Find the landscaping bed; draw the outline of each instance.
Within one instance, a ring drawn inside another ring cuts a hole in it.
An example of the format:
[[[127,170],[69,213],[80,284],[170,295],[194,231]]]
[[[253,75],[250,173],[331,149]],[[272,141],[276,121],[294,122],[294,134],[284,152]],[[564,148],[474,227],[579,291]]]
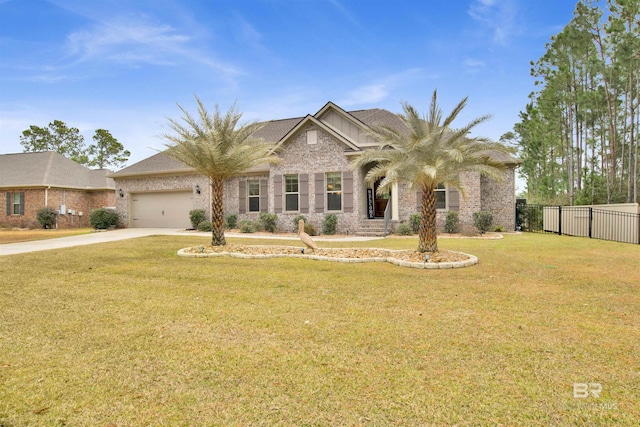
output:
[[[413,250],[396,250],[372,248],[320,248],[315,251],[301,247],[273,245],[249,245],[229,244],[222,246],[198,246],[181,249],[178,253],[180,256],[193,257],[232,256],[243,258],[307,257],[311,259],[342,262],[379,262],[384,261],[405,267],[422,268],[454,268],[465,267],[477,264],[477,257],[464,253],[446,250],[432,253],[423,253]]]

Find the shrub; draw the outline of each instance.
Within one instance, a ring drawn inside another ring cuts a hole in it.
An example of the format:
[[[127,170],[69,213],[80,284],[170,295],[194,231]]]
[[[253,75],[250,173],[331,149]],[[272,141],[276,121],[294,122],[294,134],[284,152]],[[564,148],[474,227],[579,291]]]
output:
[[[307,224],[307,220],[305,216],[301,214],[300,214],[294,217],[296,218],[293,219],[294,227],[294,228],[297,232],[298,227],[298,223],[301,218],[305,223],[305,225]]]
[[[444,228],[445,228],[445,232],[450,233],[454,233],[459,231],[459,215],[458,211],[447,211],[445,219],[445,223]]]
[[[254,233],[257,229],[256,225],[253,221],[249,220],[243,220],[239,222],[238,226],[241,232],[244,233]]]
[[[95,209],[90,212],[90,223],[93,228],[98,229],[105,229],[116,226],[118,219],[118,215],[114,210],[105,208],[98,208],[100,209]]]
[[[473,213],[473,221],[475,226],[478,230],[480,234],[483,234],[489,230],[493,222],[492,214],[487,211],[481,211]]]
[[[237,227],[238,219],[238,215],[236,214],[229,214],[225,219],[225,227],[228,229],[234,229]]]
[[[498,225],[496,226],[495,226],[493,231],[496,232],[504,232],[504,230],[505,230],[503,226],[499,225]]]
[[[396,234],[401,235],[409,235],[413,234],[412,226],[409,224],[402,222],[404,223],[399,224],[396,230]]]
[[[297,232],[298,228],[298,223],[301,218],[304,222],[305,223],[304,227],[304,231],[310,236],[314,236],[318,235],[316,227],[312,225],[313,224],[307,222],[307,220],[305,216],[301,214],[299,214],[293,219],[295,232]]]
[[[259,222],[262,229],[269,232],[273,232],[277,231],[277,215],[274,213],[271,214],[267,213],[261,213],[259,216]]]
[[[412,232],[416,234],[419,232],[419,229],[421,221],[421,215],[420,215],[416,213],[415,214],[411,214],[409,220]]]
[[[312,224],[308,223],[305,223],[304,231],[309,235],[311,236],[315,236],[318,234],[317,231],[316,227]]]
[[[211,232],[212,230],[212,226],[211,222],[207,220],[203,220],[202,222],[201,220],[197,227],[197,230],[203,232]]]
[[[49,207],[45,207],[37,211],[36,216],[37,221],[46,229],[52,228],[56,223],[57,211]]]
[[[334,214],[327,214],[324,216],[323,225],[323,233],[328,235],[332,235],[336,233],[337,221],[337,216]]]
[[[189,213],[191,224],[193,229],[198,229],[198,226],[201,222],[206,220],[206,214],[205,210],[201,209],[194,209],[196,210],[191,210]]]

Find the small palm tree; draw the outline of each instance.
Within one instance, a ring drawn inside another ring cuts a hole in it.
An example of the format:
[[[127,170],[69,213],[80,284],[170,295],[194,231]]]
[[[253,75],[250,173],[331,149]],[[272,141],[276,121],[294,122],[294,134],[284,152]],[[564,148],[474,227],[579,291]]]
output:
[[[211,204],[212,222],[212,246],[221,246],[226,244],[224,233],[224,207],[223,202],[225,181],[238,176],[248,169],[260,164],[277,162],[278,158],[274,153],[274,145],[252,136],[262,125],[255,122],[238,125],[242,114],[236,111],[235,103],[223,117],[216,104],[213,116],[206,110],[200,99],[196,96],[199,117],[195,118],[182,107],[178,105],[183,114],[182,122],[169,118],[169,127],[173,132],[162,136],[170,142],[167,146],[167,154],[209,177],[212,190]]]
[[[492,142],[485,138],[469,137],[470,130],[490,117],[484,116],[474,120],[460,130],[454,130],[449,127],[466,105],[467,98],[463,99],[443,121],[443,113],[437,104],[437,91],[434,91],[429,112],[427,118],[422,118],[414,108],[406,102],[402,104],[404,114],[399,115],[407,129],[399,129],[386,125],[373,126],[370,134],[381,143],[380,149],[365,152],[353,161],[352,166],[359,167],[374,164],[365,177],[366,181],[372,183],[381,178],[378,193],[388,191],[393,183],[410,182],[414,191],[418,190],[422,192],[418,252],[437,252],[436,211],[436,188],[441,184],[457,187],[464,197],[464,190],[461,186],[460,172],[475,171],[497,180],[503,179],[506,165],[490,157],[491,149],[507,153],[507,149],[503,144]]]

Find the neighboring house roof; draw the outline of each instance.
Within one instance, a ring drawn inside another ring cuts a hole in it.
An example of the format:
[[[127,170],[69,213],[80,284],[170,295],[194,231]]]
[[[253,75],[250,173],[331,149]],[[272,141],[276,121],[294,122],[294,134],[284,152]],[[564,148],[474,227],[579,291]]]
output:
[[[5,154],[0,154],[0,188],[43,187],[51,187],[86,190],[115,190],[114,180],[108,176],[112,171],[105,169],[90,169],[71,160],[56,152],[36,152]]]

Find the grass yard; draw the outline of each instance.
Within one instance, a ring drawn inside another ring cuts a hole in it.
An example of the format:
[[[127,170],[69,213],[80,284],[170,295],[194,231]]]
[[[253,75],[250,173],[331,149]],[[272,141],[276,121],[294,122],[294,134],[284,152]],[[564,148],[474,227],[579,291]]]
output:
[[[640,419],[640,246],[562,236],[526,234],[506,236],[503,240],[440,239],[441,248],[469,252],[481,258],[478,266],[453,270],[422,270],[403,268],[384,263],[350,264],[294,259],[246,260],[231,258],[177,258],[177,248],[208,243],[210,238],[158,236],[69,249],[0,257],[0,426],[277,425],[287,426],[486,425],[526,426],[639,425]],[[414,249],[417,239],[390,239],[368,243],[324,243],[320,246],[368,246]],[[256,239],[228,239],[235,243],[258,244]]]
[[[6,229],[0,228],[0,244],[13,243],[29,241],[40,240],[63,237],[92,233],[94,230],[90,228],[62,229]]]

